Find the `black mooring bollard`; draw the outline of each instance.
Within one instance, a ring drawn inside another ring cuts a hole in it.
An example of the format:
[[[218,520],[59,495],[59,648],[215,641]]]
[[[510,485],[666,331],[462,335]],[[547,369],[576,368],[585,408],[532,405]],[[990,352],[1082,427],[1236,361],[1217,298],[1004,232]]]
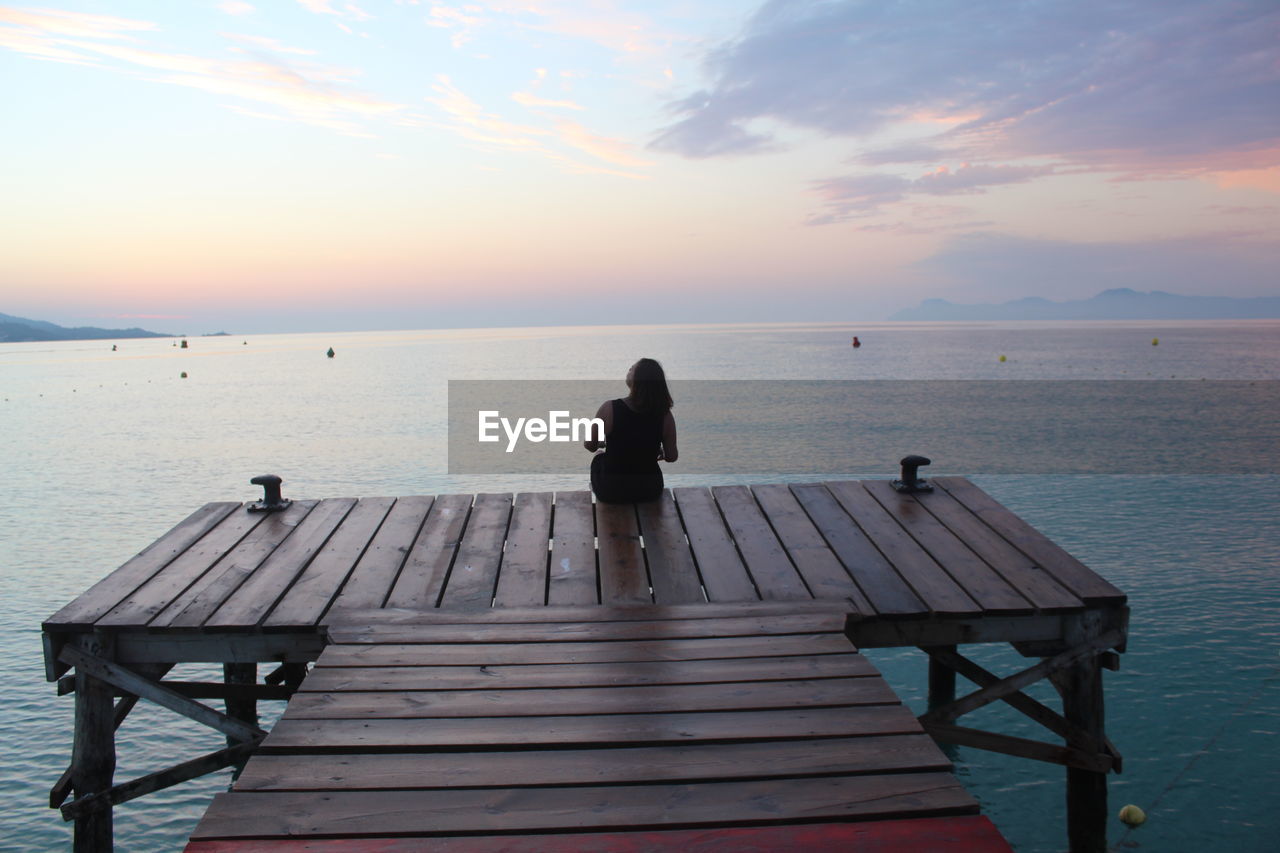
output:
[[[931,459],[918,455],[909,455],[899,460],[902,467],[901,479],[893,481],[892,485],[898,491],[904,493],[931,492],[934,488],[925,480],[918,478],[917,473],[919,467],[931,464]]]
[[[251,484],[263,486],[264,490],[264,496],[263,500],[249,504],[248,508],[249,512],[269,512],[282,510],[288,507],[292,501],[288,499],[283,499],[281,495],[281,487],[282,479],[276,475],[261,475],[250,479]]]

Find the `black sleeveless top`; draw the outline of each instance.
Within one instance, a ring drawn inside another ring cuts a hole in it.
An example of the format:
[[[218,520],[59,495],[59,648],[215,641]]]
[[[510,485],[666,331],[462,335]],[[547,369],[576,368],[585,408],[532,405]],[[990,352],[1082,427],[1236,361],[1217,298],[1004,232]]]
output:
[[[592,488],[599,500],[609,503],[628,503],[656,499],[662,493],[663,481],[657,459],[667,414],[665,410],[655,413],[636,412],[623,399],[614,399],[612,403],[612,429],[606,437],[605,451],[592,459]]]

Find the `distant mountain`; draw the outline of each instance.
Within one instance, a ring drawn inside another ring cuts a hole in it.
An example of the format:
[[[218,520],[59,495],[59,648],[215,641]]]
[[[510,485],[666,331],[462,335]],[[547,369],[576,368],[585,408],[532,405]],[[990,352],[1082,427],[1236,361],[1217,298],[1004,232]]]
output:
[[[172,337],[172,335],[144,330],[140,328],[118,329],[106,329],[95,327],[84,327],[68,328],[44,321],[32,320],[0,313],[0,342],[16,342],[139,338]]]
[[[1173,319],[1251,319],[1280,318],[1280,297],[1239,298],[1210,296],[1188,296],[1159,291],[1141,292],[1126,288],[1117,288],[1104,291],[1089,299],[1057,302],[1038,297],[1030,297],[997,304],[956,304],[943,299],[927,299],[917,307],[900,311],[890,317],[891,321],[981,321],[1004,320],[1150,320]]]

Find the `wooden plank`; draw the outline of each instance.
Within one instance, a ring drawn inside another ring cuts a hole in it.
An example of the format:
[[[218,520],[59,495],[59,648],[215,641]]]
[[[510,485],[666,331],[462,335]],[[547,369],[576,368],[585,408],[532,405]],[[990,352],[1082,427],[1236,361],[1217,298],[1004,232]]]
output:
[[[549,492],[520,493],[515,500],[500,573],[494,597],[494,607],[524,607],[544,604],[546,600],[549,553],[548,544],[550,538],[553,495]]]
[[[701,740],[781,740],[801,738],[909,734],[923,732],[913,713],[898,704],[824,708],[686,713],[554,716],[523,718],[514,726],[512,718],[435,719],[428,725],[417,719],[280,719],[261,746],[265,752],[406,751],[483,747],[553,745],[562,749],[577,745],[690,743]]]
[[[356,503],[352,498],[325,499],[312,510],[293,532],[228,598],[205,623],[206,627],[236,628],[257,626],[321,548]]]
[[[828,823],[676,830],[635,830],[624,832],[433,837],[429,844],[433,853],[583,853],[648,853],[679,850],[695,853],[791,853],[795,851],[865,851],[877,853],[1013,853],[1011,848],[987,817],[976,815]],[[358,839],[308,839],[304,841],[249,839],[190,841],[183,853],[384,853],[422,853],[422,838],[365,837]]]
[[[86,629],[108,612],[242,505],[234,502],[216,502],[204,505],[135,556],[95,584],[44,622],[43,630]]]
[[[737,710],[895,704],[899,700],[881,677],[705,684],[656,685],[473,690],[299,693],[288,703],[282,719],[415,719],[560,716],[717,711],[729,706]]]
[[[762,598],[769,600],[807,599],[812,597],[769,525],[747,486],[720,486],[712,488],[712,492],[740,554]]]
[[[467,625],[502,623],[529,623],[657,621],[694,619],[711,620],[748,616],[789,615],[812,613],[845,615],[855,612],[847,600],[810,600],[796,601],[703,602],[694,604],[653,604],[645,603],[587,607],[554,605],[492,609],[485,611],[421,610],[405,608],[364,608],[335,614],[329,623],[335,628],[376,623],[380,625],[412,624]]]
[[[842,614],[815,613],[708,620],[693,619],[660,621],[533,623],[493,623],[464,626],[446,624],[400,625],[341,625],[328,627],[330,636],[335,642],[421,643],[438,642],[531,642],[597,640],[619,640],[721,636],[748,636],[795,633],[843,632],[846,620]]]
[[[512,494],[481,493],[477,495],[453,564],[445,584],[439,603],[439,607],[463,610],[487,609],[491,607],[500,567],[503,559],[503,546],[511,516]]]
[[[331,666],[396,666],[433,664],[465,666],[605,662],[634,662],[680,660],[728,660],[761,656],[841,654],[853,649],[844,635],[831,633],[752,637],[638,640],[622,642],[594,642],[423,644],[354,644],[332,645],[324,650],[325,662]]]
[[[894,518],[866,491],[861,482],[847,481],[826,484],[835,498],[856,521],[866,535],[932,613],[943,615],[967,615],[981,613],[983,608],[974,602],[946,571],[908,535]]]
[[[297,527],[317,505],[319,501],[295,500],[286,510],[270,513],[229,553],[207,572],[175,598],[149,624],[153,629],[174,628],[187,628],[200,626],[274,551]]]
[[[928,611],[925,605],[903,580],[826,487],[821,484],[799,484],[791,486],[791,490],[825,541],[848,571],[876,614],[887,617],[922,616]]]
[[[652,601],[644,553],[641,547],[635,505],[598,503],[595,506],[601,600],[604,605],[647,603]]]
[[[850,599],[860,615],[874,615],[874,609],[832,551],[787,486],[782,484],[752,486],[752,492],[777,536],[813,595],[817,599]]]
[[[709,601],[717,602],[752,601],[761,598],[741,559],[709,490],[704,488],[677,488],[672,491]]]
[[[903,771],[950,771],[950,762],[926,734],[807,740],[685,744],[676,746],[449,753],[322,755],[260,755],[251,762],[236,782],[235,790],[359,790],[546,785],[608,784],[836,774],[864,774]]]
[[[784,796],[776,781],[719,782],[685,786],[667,784],[576,788],[321,792],[234,792],[218,795],[191,837],[196,840],[242,835],[259,837],[342,836],[608,828],[647,828],[657,826],[732,825],[779,821],[976,814],[979,806],[949,773],[921,773],[878,776],[820,777],[788,780]]]
[[[470,690],[494,688],[609,686],[652,684],[683,684],[827,678],[876,675],[876,671],[864,656],[851,652],[844,654],[758,657],[721,660],[608,662],[602,663],[450,666],[442,665],[371,667],[332,666],[327,651],[300,687],[304,692],[324,692],[374,690]]]
[[[1005,614],[1028,613],[1034,609],[1028,600],[928,512],[913,496],[898,493],[888,481],[865,481],[863,487],[965,592],[985,612]]]
[[[585,491],[556,492],[554,500],[552,553],[550,561],[547,596],[548,605],[598,604],[597,556],[595,546],[594,509],[590,493]]]
[[[100,627],[144,626],[168,606],[179,595],[208,571],[230,551],[264,519],[265,514],[239,510],[231,513],[216,527],[176,557],[165,567],[95,623]]]
[[[471,509],[472,495],[452,494],[436,498],[404,565],[386,601],[386,606],[423,609],[435,607],[441,594]]]
[[[943,488],[936,488],[933,492],[916,494],[915,499],[967,546],[989,564],[1040,611],[1057,612],[1078,609],[1083,606],[1083,601],[1060,584],[1042,568],[989,527]]]
[[[636,506],[655,602],[662,604],[706,601],[693,557],[677,508],[669,489],[656,501],[641,503]]]
[[[326,620],[332,618],[333,613],[364,608],[377,608],[384,604],[435,499],[429,496],[399,497],[326,614]]]
[[[268,626],[316,625],[370,544],[394,503],[394,499],[387,497],[361,498],[351,510],[268,615],[263,624]]]
[[[1123,604],[1127,599],[1126,595],[980,489],[963,477],[934,478],[931,482],[944,489],[995,531],[1024,553],[1036,564],[1044,568],[1054,579],[1088,604]]]

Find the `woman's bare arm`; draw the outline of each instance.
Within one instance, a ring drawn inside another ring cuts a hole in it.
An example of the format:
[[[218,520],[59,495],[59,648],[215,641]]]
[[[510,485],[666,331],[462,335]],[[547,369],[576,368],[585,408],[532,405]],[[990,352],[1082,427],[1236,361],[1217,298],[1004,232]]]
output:
[[[678,457],[676,426],[673,415],[668,410],[663,427],[662,450],[662,459],[668,462],[675,462]]]
[[[604,436],[606,437],[611,432],[612,424],[612,400],[603,402],[599,408],[595,417],[601,420],[604,425]],[[594,434],[596,430],[589,430],[593,434],[584,442],[584,446],[588,451],[593,452],[605,446],[606,442],[602,439],[598,441]]]

